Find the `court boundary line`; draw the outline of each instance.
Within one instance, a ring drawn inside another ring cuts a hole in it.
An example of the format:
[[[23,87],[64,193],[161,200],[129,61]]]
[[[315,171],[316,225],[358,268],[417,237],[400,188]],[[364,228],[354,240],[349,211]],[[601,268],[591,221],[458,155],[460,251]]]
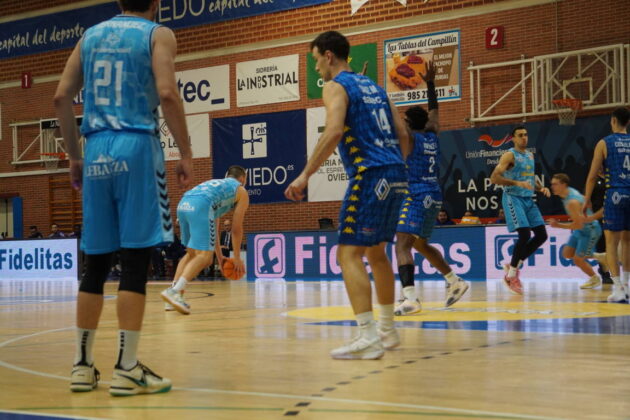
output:
[[[502,416],[507,418],[537,420],[559,420],[562,418],[531,415],[525,415],[478,410],[415,404],[395,403],[380,401],[372,401],[310,396],[259,392],[251,391],[236,391],[206,388],[173,387],[174,390],[207,393],[250,396],[255,397],[276,398],[323,401],[337,403],[347,403],[359,405],[370,405],[405,408],[420,410],[430,410],[466,414],[486,415],[495,417]],[[0,366],[13,370],[33,375],[68,381],[70,378],[29,369],[14,365],[3,360],[0,360]],[[41,331],[12,338],[0,343],[1,348],[18,341],[47,334],[71,330],[75,330],[75,326],[60,328]],[[108,384],[111,382],[105,381],[100,382],[104,384]]]

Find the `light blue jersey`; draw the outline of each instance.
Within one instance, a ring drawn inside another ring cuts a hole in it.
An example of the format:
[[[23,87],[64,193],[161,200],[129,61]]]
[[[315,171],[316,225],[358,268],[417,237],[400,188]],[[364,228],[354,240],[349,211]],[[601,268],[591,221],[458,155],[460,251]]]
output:
[[[581,257],[587,257],[592,256],[598,241],[602,234],[602,230],[601,227],[597,221],[592,221],[594,222],[585,223],[581,229],[573,230],[569,239],[567,246],[574,248],[576,250],[576,254]],[[584,196],[573,188],[569,188],[569,194],[562,201],[566,211],[569,215],[568,203],[572,200],[576,200],[580,203],[580,207],[584,202]],[[592,211],[588,208],[587,215],[593,215]]]
[[[215,179],[207,181],[195,187],[184,194],[185,197],[201,196],[205,198],[211,207],[215,218],[219,218],[231,210],[234,206],[237,190],[241,183],[234,178],[230,177],[222,179]]]
[[[571,200],[577,200],[581,206],[584,202],[584,196],[578,192],[578,191],[571,187],[569,187],[569,194],[564,198],[562,200],[566,213],[570,215],[568,205]],[[587,216],[591,216],[593,213],[590,207],[587,211]],[[585,226],[594,223],[592,222],[588,223],[585,223]]]
[[[522,153],[513,148],[508,149],[514,154],[514,166],[510,169],[504,172],[504,177],[515,181],[527,181],[534,189],[535,185],[534,158],[532,153],[528,152]],[[504,186],[504,193],[522,197],[533,197],[533,191],[517,186]]]
[[[84,77],[84,116],[80,131],[85,135],[105,130],[145,132],[151,134],[157,134],[158,122],[157,109],[159,102],[152,66],[152,50],[151,43],[153,31],[160,25],[142,18],[124,15],[118,16],[89,28],[85,33],[81,42],[81,60]]]

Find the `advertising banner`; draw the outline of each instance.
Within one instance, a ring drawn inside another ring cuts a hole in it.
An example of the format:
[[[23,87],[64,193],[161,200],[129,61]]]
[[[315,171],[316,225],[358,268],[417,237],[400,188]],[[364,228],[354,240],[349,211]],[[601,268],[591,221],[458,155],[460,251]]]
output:
[[[236,84],[237,106],[242,107],[300,100],[299,87],[299,55],[293,55],[236,63]]]
[[[175,74],[180,95],[183,101],[185,113],[188,114],[225,110],[230,108],[230,90],[229,65],[224,65],[177,72]]]
[[[336,259],[337,245],[337,232],[292,232],[290,233],[265,233],[248,235],[248,279],[263,278],[308,279],[341,279],[341,270]],[[482,263],[486,260],[483,227],[469,227],[467,228],[445,228],[437,229],[430,243],[444,253],[446,259],[457,274],[468,280],[486,280],[486,266]],[[444,277],[421,256],[414,251],[417,280],[439,280]],[[396,274],[398,265],[395,257],[394,244],[388,244],[386,248]]]
[[[426,84],[421,75],[426,74],[427,62],[432,61],[436,68],[435,83],[438,101],[461,100],[461,73],[460,34],[459,30],[448,31],[390,40],[386,40],[384,44],[384,74],[385,88],[389,97],[396,105],[407,105],[427,102],[427,95]]]
[[[465,211],[471,211],[478,217],[496,217],[501,204],[502,187],[493,185],[490,181],[490,175],[498,163],[501,155],[513,146],[510,135],[514,125],[491,126],[440,132],[441,155],[440,174],[444,197],[444,206],[453,218],[461,218]],[[589,170],[594,148],[597,141],[610,133],[610,116],[603,115],[589,118],[577,118],[575,126],[559,126],[557,120],[538,121],[524,124],[528,132],[528,150],[534,153],[535,163],[535,172],[538,179],[549,188],[553,173],[565,173],[571,178],[570,185],[579,191],[583,191],[586,176]],[[535,198],[543,215],[554,215],[565,214],[559,197],[547,198],[537,193]]]
[[[343,199],[348,183],[348,179],[337,149],[332,154],[309,179],[308,184],[308,201],[312,202],[325,201],[338,201]],[[317,108],[311,108],[306,110],[307,127],[307,148],[308,158],[310,158],[314,150],[319,138],[323,132],[325,127],[325,107],[319,107]]]
[[[212,123],[213,153],[214,160],[213,171],[213,178],[223,178],[230,165],[242,165],[247,171],[247,188],[251,203],[265,203],[286,201],[284,190],[302,171],[306,163],[305,110],[253,115],[237,117],[213,119]]]
[[[193,156],[193,158],[206,158],[210,156],[210,137],[209,114],[187,115],[186,119]],[[165,160],[179,160],[181,155],[177,146],[164,119],[160,119],[160,140],[164,155]]]
[[[7,280],[23,279],[44,280],[48,279],[55,280],[71,279],[76,281],[78,273],[78,249],[77,238],[67,239],[29,240],[12,241],[8,240],[0,241],[0,281]]]
[[[348,60],[351,69],[356,73],[361,73],[367,76],[378,84],[377,65],[377,52],[375,43],[350,46],[350,54]],[[322,92],[324,81],[315,69],[316,63],[311,52],[307,53],[307,97],[310,99],[317,99],[322,98]]]

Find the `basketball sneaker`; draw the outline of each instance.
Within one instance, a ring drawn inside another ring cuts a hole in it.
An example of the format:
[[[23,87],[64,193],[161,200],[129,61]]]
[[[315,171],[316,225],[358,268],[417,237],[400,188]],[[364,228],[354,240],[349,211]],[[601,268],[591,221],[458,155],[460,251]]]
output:
[[[413,300],[405,299],[401,300],[399,304],[396,307],[394,311],[394,316],[401,316],[413,314],[418,313],[422,311],[422,307],[421,302],[417,299]]]
[[[377,336],[373,338],[368,338],[361,336],[356,337],[355,339],[348,344],[330,351],[330,354],[333,359],[352,360],[373,360],[382,358],[384,354],[384,348],[380,338]]]
[[[607,301],[610,303],[618,303],[623,302],[628,300],[628,294],[625,287],[623,285],[613,284],[612,290],[612,294],[611,294],[607,297]]]
[[[445,306],[448,307],[452,305],[458,301],[466,292],[469,288],[469,284],[462,279],[458,277],[456,281],[451,284],[448,284],[447,294],[447,298]]]
[[[175,310],[174,306],[167,302],[165,302],[164,306],[164,310],[167,311],[175,311]]]
[[[98,381],[100,378],[100,373],[93,365],[89,366],[82,364],[78,364],[73,366],[70,389],[73,392],[86,392],[91,391],[98,386]]]
[[[518,276],[518,271],[517,274],[513,277],[508,277],[507,274],[504,276],[503,280],[506,285],[510,291],[514,294],[521,295],[523,294],[523,290],[522,285]]]
[[[601,284],[601,280],[598,275],[593,275],[595,276],[590,277],[586,282],[581,285],[580,284],[580,289],[591,289],[599,287]]]
[[[385,330],[378,328],[378,336],[380,337],[382,345],[385,350],[391,350],[399,346],[401,343],[399,335],[396,329],[394,328],[389,329]]]
[[[184,299],[181,293],[175,290],[171,287],[161,292],[161,296],[164,301],[170,304],[179,312],[186,315],[190,314],[190,307],[188,303]]]
[[[127,396],[141,394],[163,393],[168,392],[171,388],[172,384],[170,379],[160,377],[144,365],[139,362],[134,368],[127,370],[116,367],[114,370],[113,376],[109,391],[112,396]]]

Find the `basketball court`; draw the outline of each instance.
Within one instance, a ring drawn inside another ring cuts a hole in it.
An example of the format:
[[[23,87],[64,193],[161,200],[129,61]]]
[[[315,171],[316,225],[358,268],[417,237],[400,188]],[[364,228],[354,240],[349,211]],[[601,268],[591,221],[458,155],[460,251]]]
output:
[[[444,282],[422,282],[423,313],[395,319],[403,344],[377,361],[339,361],[327,356],[331,349],[350,339],[356,330],[342,281],[287,281],[270,279],[253,282],[193,282],[186,294],[194,312],[189,316],[164,311],[159,295],[166,283],[150,283],[139,358],[162,375],[173,379],[173,390],[166,394],[119,398],[109,397],[108,385],[117,352],[115,306],[116,284],[107,283],[105,308],[95,343],[95,364],[101,372],[100,386],[92,393],[70,393],[68,388],[75,343],[74,323],[76,287],[73,282],[1,282],[0,305],[0,375],[2,418],[13,418],[10,413],[23,413],[44,418],[169,418],[264,419],[287,417],[321,419],[448,418],[528,419],[585,418],[596,419],[623,418],[630,407],[627,397],[630,377],[626,364],[630,335],[630,305],[605,303],[608,290],[579,291],[578,282],[525,282],[525,297],[512,296],[500,281],[473,282],[470,293],[450,309],[443,309]]]

